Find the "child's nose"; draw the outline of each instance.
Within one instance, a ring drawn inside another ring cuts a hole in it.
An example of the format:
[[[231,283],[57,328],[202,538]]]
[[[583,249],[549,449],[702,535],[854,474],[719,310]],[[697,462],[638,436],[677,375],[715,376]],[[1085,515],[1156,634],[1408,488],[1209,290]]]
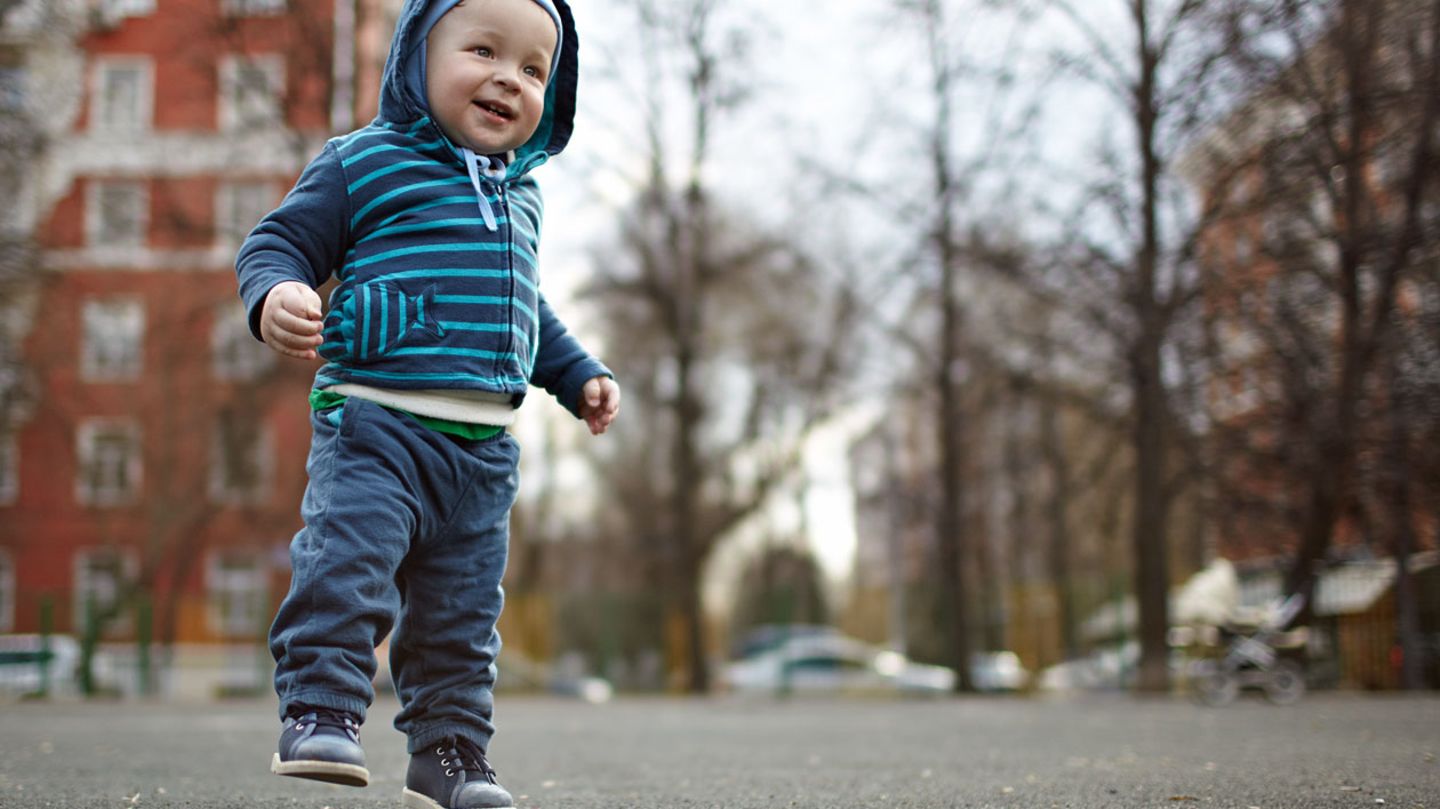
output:
[[[517,66],[505,66],[497,69],[494,74],[494,80],[498,83],[507,87],[515,87],[519,86],[521,69]]]

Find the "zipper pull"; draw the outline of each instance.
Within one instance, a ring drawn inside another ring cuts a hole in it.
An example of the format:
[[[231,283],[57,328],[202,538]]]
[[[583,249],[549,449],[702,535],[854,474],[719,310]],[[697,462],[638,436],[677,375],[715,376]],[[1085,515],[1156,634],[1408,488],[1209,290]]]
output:
[[[472,186],[477,196],[477,203],[487,228],[491,232],[498,232],[498,221],[481,183],[478,162],[480,158],[470,149],[462,147],[463,156]]]

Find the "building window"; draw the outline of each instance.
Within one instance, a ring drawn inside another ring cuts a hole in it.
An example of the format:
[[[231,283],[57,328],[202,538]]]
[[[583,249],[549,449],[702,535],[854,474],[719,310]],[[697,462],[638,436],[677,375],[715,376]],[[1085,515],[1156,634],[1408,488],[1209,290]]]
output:
[[[220,238],[229,243],[237,244],[249,234],[263,217],[274,208],[277,200],[275,185],[265,182],[230,182],[219,185],[216,201],[216,220]]]
[[[15,585],[16,580],[14,563],[8,551],[0,547],[0,634],[14,632],[14,615],[16,598]]]
[[[96,419],[83,422],[78,430],[79,473],[77,483],[77,498],[83,505],[108,506],[125,504],[134,501],[139,492],[142,472],[139,428],[134,423],[112,420]]]
[[[246,130],[258,127],[273,127],[281,124],[281,100],[283,88],[283,60],[277,55],[258,55],[242,57],[225,57],[220,66],[220,88],[221,96],[219,108],[221,128],[231,130]]]
[[[133,552],[107,548],[83,550],[75,555],[74,618],[72,624],[78,632],[89,630],[91,618],[99,619],[104,634],[118,634],[128,632],[132,623],[123,603],[126,589],[135,581],[138,566]]]
[[[82,328],[81,377],[89,382],[133,381],[139,378],[143,364],[143,341],[145,329],[145,310],[142,302],[134,299],[88,300],[82,310]]]
[[[108,133],[123,132],[140,132],[150,129],[153,104],[153,66],[148,60],[139,58],[99,59],[96,64],[91,127]]]
[[[219,503],[236,504],[253,504],[263,500],[270,479],[272,451],[269,431],[251,417],[222,413],[214,433],[210,485],[212,499]]]
[[[212,631],[224,637],[254,637],[263,633],[269,616],[267,573],[259,553],[237,551],[224,551],[210,554],[206,573],[209,607],[209,620]]]
[[[281,14],[285,12],[288,0],[223,0],[223,8],[226,13],[233,16],[264,16]]]
[[[0,506],[13,504],[17,500],[19,490],[18,467],[18,451],[16,442],[13,434],[8,434],[0,437]]]
[[[88,241],[92,246],[107,247],[143,247],[149,217],[149,194],[144,182],[126,181],[94,181],[89,184],[89,197],[87,209]]]
[[[246,381],[256,379],[273,366],[276,353],[262,342],[254,338],[249,330],[248,315],[244,308],[233,303],[226,303],[217,310],[212,336],[213,372],[218,379],[233,381]]]

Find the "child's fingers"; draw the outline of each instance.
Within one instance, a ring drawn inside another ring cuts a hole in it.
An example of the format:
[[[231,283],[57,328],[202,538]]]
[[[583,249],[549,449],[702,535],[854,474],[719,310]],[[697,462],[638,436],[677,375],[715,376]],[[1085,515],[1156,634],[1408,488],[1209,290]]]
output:
[[[284,355],[301,359],[315,359],[318,355],[316,350],[321,342],[319,337],[308,337],[273,331],[266,335],[265,341],[271,348]]]
[[[281,317],[277,316],[267,322],[262,330],[262,336],[267,344],[284,354],[308,359],[315,356],[315,350],[321,343],[323,338],[317,333],[300,333],[286,329],[280,321]],[[306,332],[311,331],[308,327],[309,321],[304,321],[285,315],[306,327]]]
[[[321,302],[317,293],[307,286],[298,282],[284,282],[275,289],[277,308],[304,319],[319,320],[321,315]]]
[[[310,319],[296,314],[285,308],[281,308],[274,312],[272,319],[273,325],[279,330],[293,334],[306,336],[317,335],[322,331],[323,323],[318,319]]]

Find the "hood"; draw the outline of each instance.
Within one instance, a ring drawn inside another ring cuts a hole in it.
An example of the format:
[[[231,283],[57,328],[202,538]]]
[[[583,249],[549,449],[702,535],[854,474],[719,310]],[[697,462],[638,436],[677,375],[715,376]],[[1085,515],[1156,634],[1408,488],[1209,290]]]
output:
[[[517,150],[508,172],[512,177],[522,173],[563,150],[572,135],[578,72],[578,43],[572,14],[566,0],[549,0],[560,20],[560,51],[546,91],[544,113],[534,135]],[[406,64],[438,17],[432,9],[439,6],[454,6],[454,0],[406,0],[397,21],[383,76],[376,124],[401,125],[410,124],[430,114],[426,102],[406,81]]]

